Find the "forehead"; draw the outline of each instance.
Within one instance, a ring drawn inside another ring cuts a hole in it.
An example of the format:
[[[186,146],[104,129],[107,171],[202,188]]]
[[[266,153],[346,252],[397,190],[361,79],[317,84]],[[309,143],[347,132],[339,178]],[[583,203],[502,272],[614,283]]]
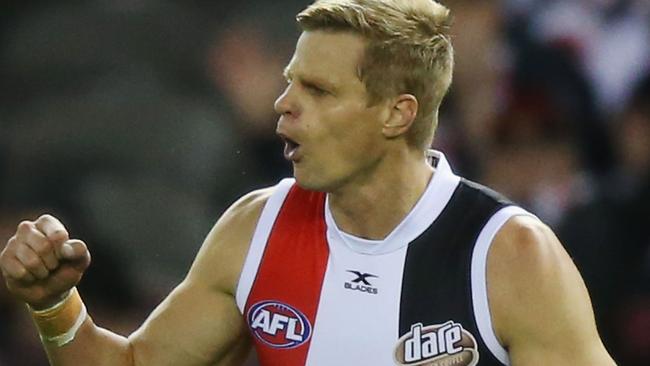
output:
[[[288,66],[288,71],[297,74],[326,78],[334,82],[340,82],[351,78],[358,79],[358,69],[365,50],[365,41],[361,36],[346,32],[314,31],[304,31],[300,37],[297,43],[295,52],[291,61]]]

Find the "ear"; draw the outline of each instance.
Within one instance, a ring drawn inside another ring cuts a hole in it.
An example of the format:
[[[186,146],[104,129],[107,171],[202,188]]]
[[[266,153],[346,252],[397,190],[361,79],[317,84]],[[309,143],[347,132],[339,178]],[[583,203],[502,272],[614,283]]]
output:
[[[394,138],[402,135],[408,131],[417,116],[418,104],[416,97],[410,94],[402,94],[396,98],[392,105],[388,119],[384,123],[382,127],[382,132],[385,137],[390,138]]]

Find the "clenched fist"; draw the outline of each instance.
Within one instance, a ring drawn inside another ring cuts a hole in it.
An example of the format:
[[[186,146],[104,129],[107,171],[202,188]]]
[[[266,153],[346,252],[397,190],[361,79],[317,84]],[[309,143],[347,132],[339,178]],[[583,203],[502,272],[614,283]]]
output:
[[[43,215],[35,221],[24,221],[19,224],[15,235],[9,239],[6,246],[0,255],[0,268],[5,279],[7,287],[15,297],[29,304],[34,308],[45,308],[56,303],[63,298],[71,288],[77,284],[90,263],[90,254],[85,244],[79,240],[71,240],[67,231],[61,222],[51,215]]]

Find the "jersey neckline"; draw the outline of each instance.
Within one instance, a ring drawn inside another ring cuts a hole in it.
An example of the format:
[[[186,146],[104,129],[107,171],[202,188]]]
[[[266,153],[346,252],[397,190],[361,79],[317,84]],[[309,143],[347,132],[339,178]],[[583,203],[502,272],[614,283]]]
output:
[[[337,225],[332,215],[329,205],[329,195],[326,195],[325,210],[325,219],[327,227],[328,237],[341,242],[351,250],[360,254],[373,255],[379,255],[389,253],[402,248],[415,239],[421,234],[435,221],[449,201],[460,181],[460,177],[454,174],[443,153],[431,149],[428,154],[433,157],[435,163],[435,170],[424,192],[414,207],[396,228],[384,240],[371,240],[358,237],[342,231]]]

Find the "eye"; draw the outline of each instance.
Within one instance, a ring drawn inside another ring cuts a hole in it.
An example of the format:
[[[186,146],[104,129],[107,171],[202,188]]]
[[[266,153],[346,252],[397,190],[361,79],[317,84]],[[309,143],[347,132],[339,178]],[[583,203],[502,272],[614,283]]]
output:
[[[309,93],[315,96],[324,96],[330,93],[327,91],[315,85],[311,84],[305,84],[305,87]]]

